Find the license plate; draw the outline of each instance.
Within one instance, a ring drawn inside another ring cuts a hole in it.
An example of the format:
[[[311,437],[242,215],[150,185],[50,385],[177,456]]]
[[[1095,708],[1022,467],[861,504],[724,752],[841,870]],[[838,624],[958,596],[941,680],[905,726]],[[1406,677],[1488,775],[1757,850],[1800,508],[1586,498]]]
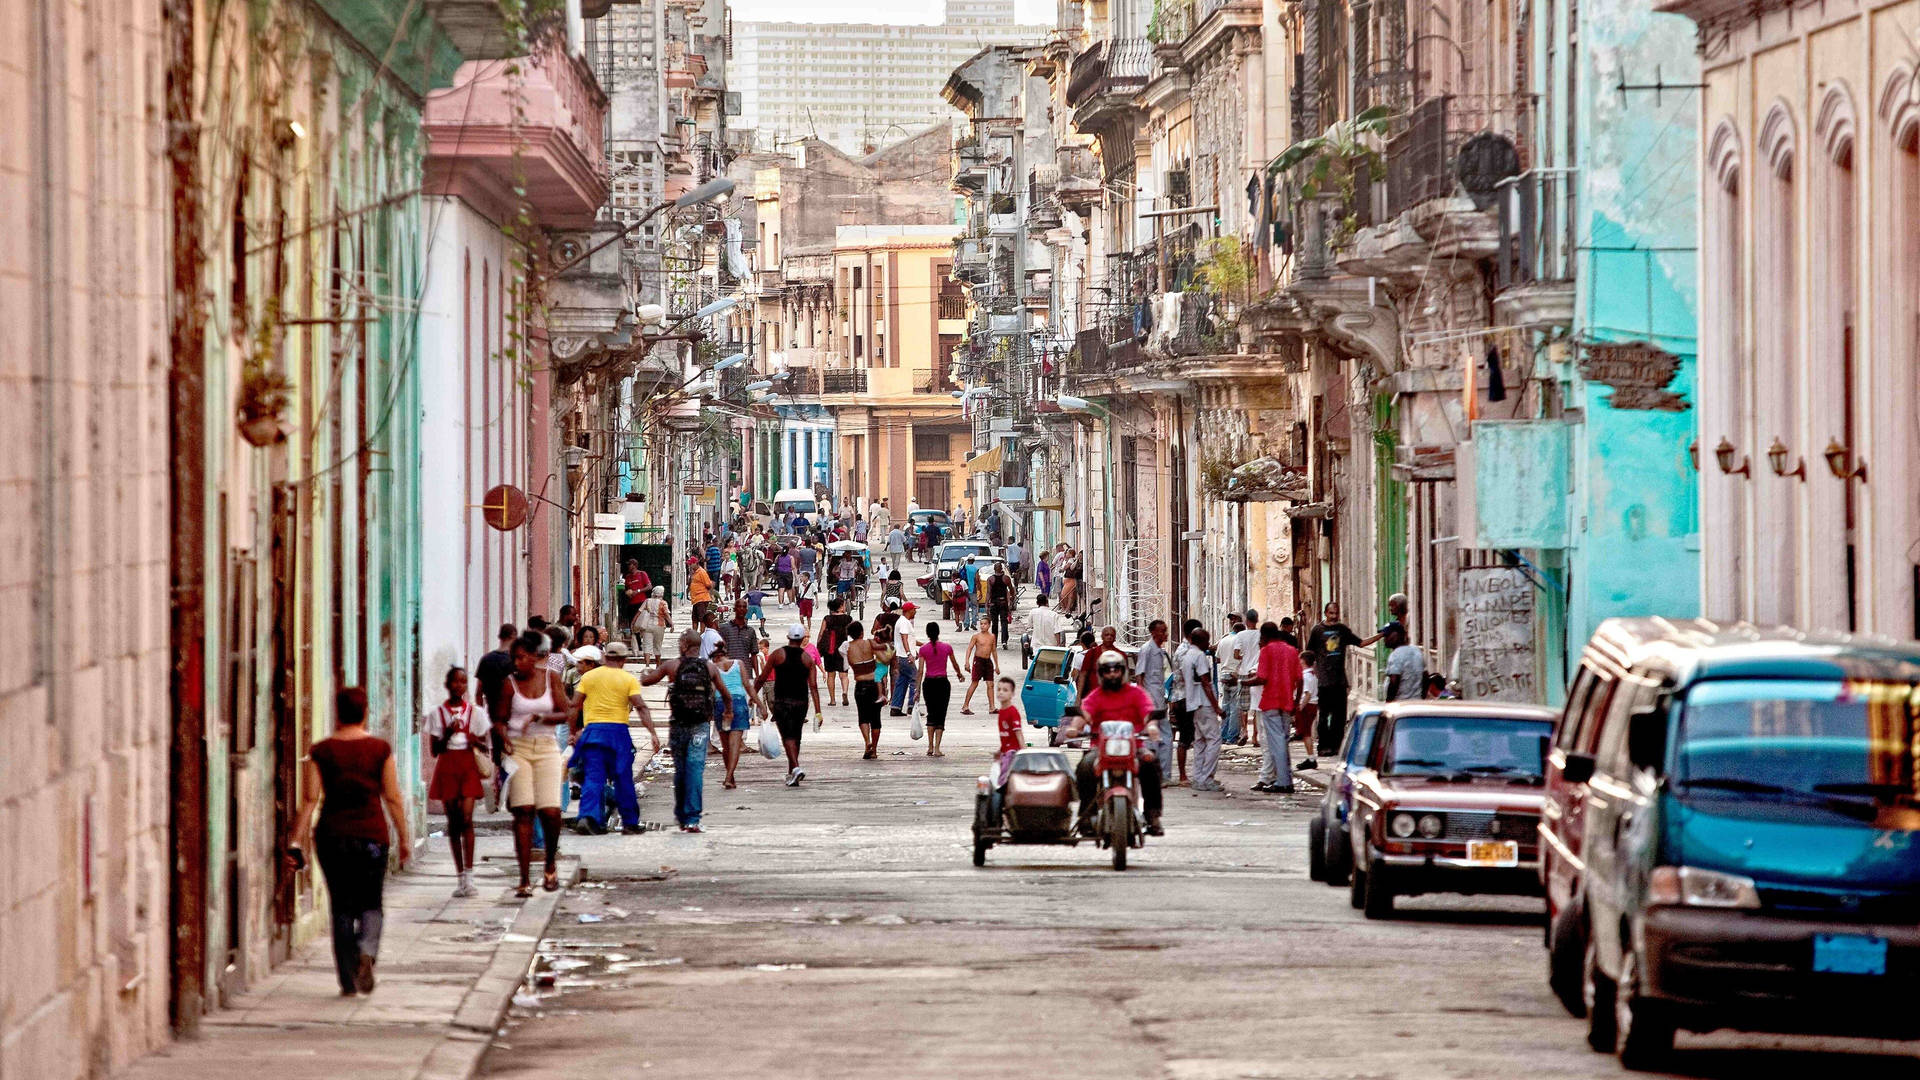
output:
[[[1868,935],[1818,934],[1813,937],[1813,971],[1818,972],[1864,975],[1885,975],[1888,945],[1885,939]]]
[[[1513,867],[1518,865],[1518,841],[1490,841],[1476,840],[1467,842],[1467,860],[1477,866],[1504,867]]]

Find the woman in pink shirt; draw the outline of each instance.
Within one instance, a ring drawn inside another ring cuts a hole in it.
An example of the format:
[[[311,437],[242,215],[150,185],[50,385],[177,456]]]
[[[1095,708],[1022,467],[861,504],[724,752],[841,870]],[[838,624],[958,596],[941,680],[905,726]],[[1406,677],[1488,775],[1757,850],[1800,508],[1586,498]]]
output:
[[[929,740],[928,755],[938,757],[945,755],[940,749],[952,690],[949,672],[956,677],[965,675],[951,646],[939,640],[939,626],[930,619],[926,629],[927,641],[918,651],[922,676],[922,697],[927,709],[926,725]]]

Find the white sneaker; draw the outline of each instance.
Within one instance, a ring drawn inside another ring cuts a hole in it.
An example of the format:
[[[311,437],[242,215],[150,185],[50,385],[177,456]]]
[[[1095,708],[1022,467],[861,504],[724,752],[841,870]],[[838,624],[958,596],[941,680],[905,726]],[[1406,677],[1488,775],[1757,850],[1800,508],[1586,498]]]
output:
[[[785,786],[792,787],[797,786],[798,780],[798,774],[797,770],[790,770],[786,776],[785,782]]]
[[[468,898],[478,895],[478,890],[472,883],[470,871],[461,871],[458,876],[458,883],[452,895],[456,898]]]
[[[797,786],[799,782],[805,778],[806,774],[804,768],[797,768],[793,771],[792,782],[792,786]]]

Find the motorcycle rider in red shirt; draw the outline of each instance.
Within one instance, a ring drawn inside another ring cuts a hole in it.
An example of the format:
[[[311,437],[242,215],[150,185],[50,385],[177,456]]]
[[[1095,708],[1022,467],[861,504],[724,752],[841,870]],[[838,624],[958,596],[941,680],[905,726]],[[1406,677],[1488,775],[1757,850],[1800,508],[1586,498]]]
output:
[[[1080,700],[1079,710],[1062,731],[1062,738],[1071,738],[1089,730],[1096,739],[1104,721],[1125,721],[1134,725],[1138,742],[1138,770],[1149,836],[1163,836],[1161,824],[1162,795],[1160,762],[1146,745],[1159,736],[1154,704],[1145,690],[1127,680],[1125,655],[1112,651],[1101,656],[1098,665],[1099,686]],[[1076,774],[1079,804],[1079,823],[1083,833],[1089,833],[1095,804],[1097,747],[1090,745],[1078,763]]]

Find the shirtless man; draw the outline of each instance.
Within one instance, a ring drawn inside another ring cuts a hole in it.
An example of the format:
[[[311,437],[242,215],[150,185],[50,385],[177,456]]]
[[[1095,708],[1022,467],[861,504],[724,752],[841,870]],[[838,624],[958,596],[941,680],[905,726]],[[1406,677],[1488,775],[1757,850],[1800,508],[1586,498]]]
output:
[[[979,623],[968,643],[968,666],[970,680],[967,692],[963,699],[962,715],[971,715],[970,704],[975,689],[984,683],[988,686],[987,699],[991,702],[993,682],[998,675],[997,652],[997,639],[987,623]]]

